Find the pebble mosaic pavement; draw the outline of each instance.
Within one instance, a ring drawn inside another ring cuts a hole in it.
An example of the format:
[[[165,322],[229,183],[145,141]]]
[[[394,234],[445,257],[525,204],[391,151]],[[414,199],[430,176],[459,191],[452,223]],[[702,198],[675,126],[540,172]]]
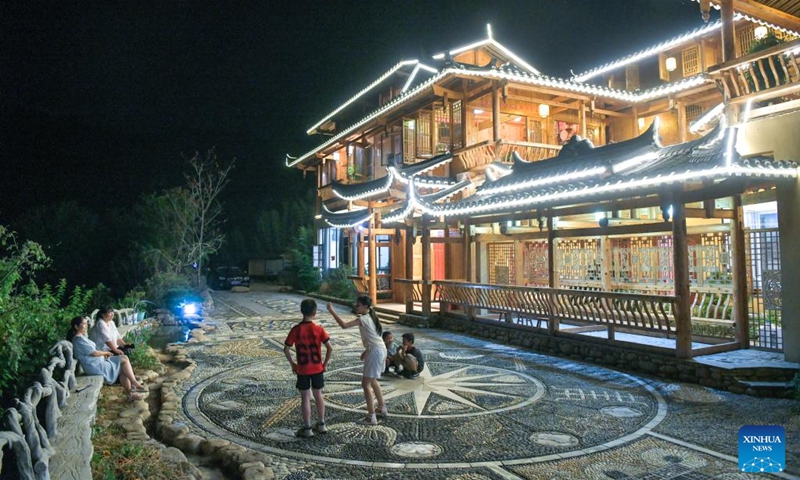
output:
[[[532,352],[450,332],[434,330],[415,330],[418,346],[426,356],[426,368],[417,380],[386,376],[380,380],[390,415],[375,427],[356,423],[366,412],[360,381],[362,349],[357,329],[342,330],[324,310],[323,301],[316,320],[330,333],[335,353],[324,378],[329,433],[304,440],[293,436],[300,423],[299,396],[282,350],[286,333],[299,319],[299,296],[267,292],[214,292],[216,306],[205,322],[215,327],[204,341],[185,345],[198,368],[184,385],[182,422],[199,435],[222,438],[277,457],[273,467],[278,479],[348,479],[352,478],[481,480],[486,479],[727,479],[800,478],[800,422],[797,401],[754,398],[692,385],[642,378],[588,364],[540,355]],[[748,474],[737,471],[737,429],[748,424],[780,424],[787,430],[787,471],[780,474]],[[387,326],[398,334],[410,330],[402,325]],[[350,317],[349,308],[336,307],[345,320]]]

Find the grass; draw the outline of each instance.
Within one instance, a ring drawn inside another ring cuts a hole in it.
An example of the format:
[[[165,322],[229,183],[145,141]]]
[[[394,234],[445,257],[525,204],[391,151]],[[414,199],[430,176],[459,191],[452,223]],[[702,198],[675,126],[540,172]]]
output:
[[[153,446],[126,440],[126,433],[123,428],[112,422],[119,418],[119,413],[127,404],[123,399],[124,391],[119,387],[102,387],[97,406],[97,420],[93,428],[92,437],[94,452],[91,463],[92,480],[172,480],[188,473],[178,466],[163,459],[161,455],[161,450]],[[135,370],[143,369],[158,370],[160,365],[152,350],[146,348],[146,340],[136,337],[137,348],[132,351],[131,360]]]

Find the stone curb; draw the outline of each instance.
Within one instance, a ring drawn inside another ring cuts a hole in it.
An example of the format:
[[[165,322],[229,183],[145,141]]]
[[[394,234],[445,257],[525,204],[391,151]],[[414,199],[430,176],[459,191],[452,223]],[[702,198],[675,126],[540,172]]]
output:
[[[182,452],[174,448],[169,448],[150,437],[147,432],[145,425],[150,416],[150,408],[147,400],[143,399],[128,403],[126,407],[121,409],[114,423],[120,426],[126,433],[126,439],[131,442],[151,445],[162,450],[162,455],[166,461],[177,464],[190,473],[180,480],[195,480],[204,478],[202,472],[186,458]],[[151,371],[147,371],[140,375],[144,384],[150,383],[158,377],[158,373]]]
[[[188,350],[180,345],[171,344],[163,351],[173,357],[172,363],[183,369],[163,379],[161,386],[161,407],[156,423],[156,432],[161,441],[174,447],[184,454],[201,455],[210,457],[224,469],[237,472],[244,480],[274,480],[276,476],[273,467],[274,459],[271,455],[234,444],[227,440],[216,438],[208,438],[191,433],[185,424],[175,420],[181,405],[181,399],[176,390],[178,386],[188,379],[197,367],[196,362],[188,357]],[[205,333],[215,328],[206,324],[200,328],[192,330],[190,342],[201,342],[205,340]]]

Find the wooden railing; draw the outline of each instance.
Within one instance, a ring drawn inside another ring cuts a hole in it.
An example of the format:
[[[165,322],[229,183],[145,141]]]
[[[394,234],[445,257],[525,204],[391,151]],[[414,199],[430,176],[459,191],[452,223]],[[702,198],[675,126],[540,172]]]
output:
[[[710,68],[708,74],[720,82],[728,99],[734,103],[741,102],[751,99],[764,100],[770,98],[776,98],[800,90],[800,66],[797,58],[800,53],[800,39],[777,45]]]
[[[561,146],[526,142],[520,142],[505,140],[501,140],[496,143],[489,141],[480,142],[455,152],[454,156],[458,158],[465,170],[477,169],[496,161],[507,163],[512,162],[512,153],[516,151],[523,160],[532,162],[554,157],[559,154]]]
[[[422,307],[423,291],[423,284],[422,280],[401,279],[395,279],[394,283],[396,287],[402,290],[402,297],[403,301],[406,305],[406,312],[411,313],[416,310],[416,306]],[[432,284],[428,286],[431,290],[431,301],[438,301],[436,284]]]
[[[595,291],[475,284],[463,282],[436,281],[439,303],[459,305],[466,308],[469,317],[474,317],[474,310],[479,309],[521,315],[527,319],[533,318],[546,319],[551,332],[557,331],[561,320],[587,324],[603,325],[609,329],[609,338],[613,338],[614,328],[621,327],[668,335],[676,332],[673,314],[676,296],[631,294]]]
[[[520,142],[505,140],[500,140],[495,147],[495,158],[500,161],[507,163],[513,162],[512,153],[515,152],[524,160],[531,162],[547,159],[557,156],[561,149],[559,145],[553,145],[528,142]]]

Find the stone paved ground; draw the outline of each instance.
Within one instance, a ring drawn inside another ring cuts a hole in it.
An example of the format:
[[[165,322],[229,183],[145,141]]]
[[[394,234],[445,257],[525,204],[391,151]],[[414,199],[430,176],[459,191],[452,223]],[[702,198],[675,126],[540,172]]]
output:
[[[697,386],[638,377],[592,365],[546,356],[445,331],[417,330],[417,345],[426,353],[426,370],[415,380],[384,376],[381,381],[390,415],[377,426],[358,425],[366,410],[360,385],[360,342],[357,329],[341,330],[321,304],[317,321],[329,331],[335,350],[326,378],[325,392],[329,433],[302,440],[292,435],[299,425],[299,397],[292,374],[281,349],[287,332],[299,319],[299,296],[263,291],[245,293],[215,292],[216,307],[206,322],[216,327],[202,343],[188,343],[189,356],[197,362],[197,369],[183,387],[183,421],[198,434],[223,438],[244,446],[274,455],[277,478],[300,479],[398,478],[470,480],[489,479],[701,479],[794,478],[800,471],[800,408],[795,401],[742,396]],[[787,472],[775,475],[737,472],[738,428],[750,424],[778,424],[787,429]],[[398,334],[409,330],[401,325],[389,325]],[[347,319],[349,309],[337,307]]]

